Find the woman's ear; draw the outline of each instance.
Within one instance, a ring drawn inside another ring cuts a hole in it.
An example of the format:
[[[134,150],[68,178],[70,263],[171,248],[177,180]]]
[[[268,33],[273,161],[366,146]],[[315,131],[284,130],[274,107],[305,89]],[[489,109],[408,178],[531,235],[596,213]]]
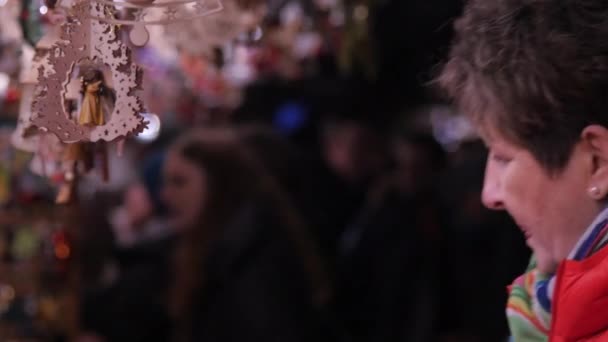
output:
[[[591,185],[608,191],[608,128],[601,125],[589,125],[582,130],[581,137],[582,141],[585,145],[590,153],[592,159],[591,176]]]

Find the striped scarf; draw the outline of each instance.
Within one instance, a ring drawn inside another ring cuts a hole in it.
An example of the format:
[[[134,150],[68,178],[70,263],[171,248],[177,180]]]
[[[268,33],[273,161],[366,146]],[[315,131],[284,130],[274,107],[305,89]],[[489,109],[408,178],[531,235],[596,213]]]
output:
[[[510,287],[510,293],[507,305],[507,316],[512,336],[512,342],[539,342],[548,340],[551,321],[551,308],[556,279],[555,274],[547,275],[543,274],[536,269],[536,262],[533,256],[526,272],[522,276],[518,277]],[[603,210],[581,238],[567,259],[581,261],[602,248],[608,243],[608,208]]]

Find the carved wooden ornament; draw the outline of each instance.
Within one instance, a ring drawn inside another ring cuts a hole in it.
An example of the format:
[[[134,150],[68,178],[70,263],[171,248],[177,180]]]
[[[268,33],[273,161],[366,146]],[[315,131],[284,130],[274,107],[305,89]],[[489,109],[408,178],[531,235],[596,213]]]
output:
[[[109,142],[139,133],[145,128],[146,124],[140,115],[142,104],[136,92],[141,89],[141,68],[132,61],[130,49],[118,38],[116,25],[90,18],[95,17],[107,16],[106,5],[84,1],[74,5],[66,23],[62,27],[61,40],[52,46],[48,55],[48,66],[42,65],[38,70],[38,85],[33,105],[32,124],[54,133],[62,142],[69,143],[84,141],[96,142],[102,140]],[[82,125],[69,107],[68,94],[73,86],[78,70],[88,69],[98,70],[107,74],[105,82],[112,85],[115,96],[112,107],[107,112],[103,125]]]
[[[186,22],[177,22],[167,25],[165,32],[167,37],[180,51],[184,51],[196,56],[201,55],[210,56],[213,48],[221,46],[235,39],[239,34],[244,33],[247,29],[247,24],[244,19],[248,12],[240,8],[234,0],[224,0],[222,3],[222,11],[202,20],[198,20]]]
[[[122,1],[104,0],[89,0],[95,3],[110,6],[118,10],[127,9],[131,10],[132,17],[124,17],[120,19],[94,15],[90,17],[113,25],[132,26],[129,36],[132,43],[136,46],[143,46],[149,41],[150,35],[147,26],[163,25],[163,26],[178,22],[193,21],[219,12],[223,10],[223,6],[221,0],[164,0],[160,1],[150,0],[126,0]]]

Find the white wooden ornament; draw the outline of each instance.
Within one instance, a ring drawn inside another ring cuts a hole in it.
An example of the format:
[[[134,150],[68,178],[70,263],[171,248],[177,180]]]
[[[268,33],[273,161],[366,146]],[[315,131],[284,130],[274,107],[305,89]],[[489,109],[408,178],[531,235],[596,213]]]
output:
[[[109,18],[106,16],[93,14],[91,18],[112,24],[123,25],[134,25],[138,24],[151,25],[165,25],[173,23],[177,21],[188,21],[202,18],[219,12],[223,10],[223,5],[221,0],[172,0],[166,1],[144,0],[128,0],[125,2],[118,2],[107,0],[91,0],[92,2],[103,5],[110,6],[117,9],[129,9],[141,11],[141,15],[137,16],[133,19],[124,19]],[[145,19],[148,15],[151,19]]]
[[[249,12],[244,10],[239,7],[235,0],[224,0],[222,12],[209,17],[204,20],[200,20],[189,22],[177,22],[167,26],[165,32],[169,41],[177,47],[180,51],[184,51],[192,55],[205,55],[209,56],[214,47],[222,46],[234,39],[247,30],[247,24],[244,18]],[[196,8],[190,10],[195,12]]]
[[[15,148],[23,151],[35,153],[39,150],[39,139],[38,128],[33,125],[31,121],[32,113],[32,106],[34,98],[38,75],[38,70],[40,67],[49,68],[47,55],[51,46],[57,42],[60,38],[60,25],[50,27],[48,31],[36,45],[35,50],[24,45],[24,60],[22,64],[23,71],[20,76],[20,80],[22,87],[22,93],[19,110],[19,114],[16,127],[11,137],[11,142]]]
[[[143,46],[149,41],[149,34],[147,26],[160,25],[169,25],[177,22],[192,21],[223,11],[224,7],[221,0],[170,0],[166,1],[144,0],[126,0],[123,2],[117,2],[109,0],[89,0],[95,3],[108,6],[119,11],[124,10],[131,11],[131,17],[114,18],[106,16],[93,14],[91,18],[114,25],[133,26],[129,36],[132,43],[136,46]]]
[[[74,5],[68,20],[62,27],[62,39],[51,48],[48,58],[48,67],[43,66],[39,68],[38,87],[33,106],[32,122],[37,126],[47,129],[65,143],[71,143],[83,141],[112,141],[141,132],[145,127],[145,122],[140,115],[142,104],[136,93],[140,88],[142,69],[132,61],[130,49],[118,38],[116,26],[93,18],[108,17],[106,5],[85,1]],[[113,111],[107,114],[106,123],[101,126],[90,126],[80,125],[67,112],[65,107],[69,85],[72,81],[74,72],[78,67],[90,67],[110,70],[111,77],[105,81],[112,84],[116,95]]]

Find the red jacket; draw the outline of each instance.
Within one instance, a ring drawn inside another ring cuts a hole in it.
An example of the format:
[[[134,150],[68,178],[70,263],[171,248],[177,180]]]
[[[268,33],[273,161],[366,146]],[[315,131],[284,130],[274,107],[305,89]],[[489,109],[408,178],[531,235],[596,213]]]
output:
[[[608,248],[602,248],[600,251],[581,261],[568,260],[561,263],[558,270],[552,312],[552,324],[549,342],[608,342]]]

